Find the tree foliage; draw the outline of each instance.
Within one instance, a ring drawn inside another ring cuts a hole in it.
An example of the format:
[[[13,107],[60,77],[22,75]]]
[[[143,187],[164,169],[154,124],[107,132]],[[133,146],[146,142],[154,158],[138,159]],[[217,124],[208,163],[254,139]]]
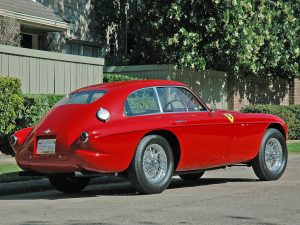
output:
[[[102,45],[106,56],[106,60],[110,61],[110,58],[117,60],[118,59],[118,55],[122,49],[126,44],[122,42],[124,38],[123,37],[126,32],[126,24],[128,7],[128,0],[92,0],[91,3],[93,5],[94,13],[93,18],[94,20],[92,24],[97,30],[98,35]]]
[[[299,62],[300,58],[299,37],[300,0],[287,1],[265,0],[178,0],[163,1],[161,0],[155,1],[143,0],[140,12],[130,20],[130,26],[137,31],[136,44],[131,50],[129,61],[132,64],[170,63],[185,67],[194,68],[199,70],[208,69],[214,69],[226,71],[231,73],[258,74],[265,75],[269,74],[287,77],[299,76]]]
[[[106,73],[104,73],[103,76],[103,82],[105,83],[112,82],[125,81],[132,80],[136,80],[137,78],[132,77],[128,75],[122,74]]]

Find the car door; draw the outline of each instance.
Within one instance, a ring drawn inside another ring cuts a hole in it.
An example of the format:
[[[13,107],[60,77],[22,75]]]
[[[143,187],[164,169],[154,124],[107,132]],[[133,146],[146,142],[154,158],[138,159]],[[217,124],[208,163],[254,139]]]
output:
[[[172,131],[177,135],[180,140],[181,146],[181,159],[177,170],[187,170],[200,169],[219,166],[226,164],[227,160],[227,153],[230,135],[229,130],[230,121],[221,113],[209,111],[190,90],[184,87],[158,87],[157,91],[163,113],[163,117],[168,118],[172,124]]]

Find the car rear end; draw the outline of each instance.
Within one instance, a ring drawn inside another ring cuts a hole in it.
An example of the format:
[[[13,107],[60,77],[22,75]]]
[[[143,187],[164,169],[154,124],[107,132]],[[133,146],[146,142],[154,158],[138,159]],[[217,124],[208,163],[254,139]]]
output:
[[[102,158],[96,148],[86,141],[94,135],[93,131],[96,125],[99,130],[106,123],[97,117],[97,112],[101,111],[103,114],[103,110],[99,105],[99,101],[107,92],[103,90],[88,91],[75,92],[61,100],[56,106],[54,106],[41,122],[36,127],[26,128],[15,133],[11,139],[11,143],[16,154],[16,161],[21,168],[26,171],[33,171],[43,173],[68,173],[76,171],[83,171],[85,170],[100,171],[104,169],[100,167]]]

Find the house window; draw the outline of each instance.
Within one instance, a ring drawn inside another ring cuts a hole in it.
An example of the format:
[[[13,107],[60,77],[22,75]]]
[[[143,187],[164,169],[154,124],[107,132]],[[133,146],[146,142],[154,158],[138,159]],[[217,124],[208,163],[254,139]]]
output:
[[[67,42],[66,45],[65,51],[64,53],[75,55],[87,56],[90,57],[101,57],[100,52],[100,48],[101,47],[88,44],[83,43]]]
[[[22,36],[21,43],[21,47],[25,48],[34,49],[38,49],[38,35],[36,34],[23,33],[21,34]]]

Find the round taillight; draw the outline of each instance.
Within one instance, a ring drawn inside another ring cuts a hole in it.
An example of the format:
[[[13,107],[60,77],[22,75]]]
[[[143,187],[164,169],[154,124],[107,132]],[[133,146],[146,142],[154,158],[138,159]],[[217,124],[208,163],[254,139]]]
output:
[[[88,141],[89,137],[89,136],[87,132],[83,132],[81,133],[79,138],[80,142],[85,143]]]
[[[13,135],[9,137],[9,143],[11,146],[15,146],[17,144],[18,140],[16,136],[14,135]]]
[[[98,119],[105,122],[109,120],[110,116],[110,115],[109,111],[103,108],[101,108],[97,111],[97,115],[96,113]]]

